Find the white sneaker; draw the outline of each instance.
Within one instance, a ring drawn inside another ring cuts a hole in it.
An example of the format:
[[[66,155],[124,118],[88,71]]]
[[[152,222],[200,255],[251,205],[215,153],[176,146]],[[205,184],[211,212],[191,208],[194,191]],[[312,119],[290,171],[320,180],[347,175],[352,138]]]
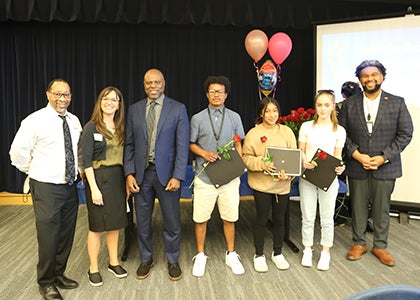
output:
[[[321,251],[321,255],[319,260],[318,262],[317,269],[320,270],[325,271],[329,269],[330,257],[330,253],[329,253],[325,251]]]
[[[263,273],[268,271],[268,266],[266,262],[266,259],[264,255],[260,256],[254,255],[253,259],[254,267],[255,271]]]
[[[237,251],[235,251],[228,253],[227,251],[226,253],[225,262],[227,266],[231,267],[233,273],[237,275],[240,275],[245,273],[244,267],[240,261],[240,256],[235,252]]]
[[[200,277],[204,275],[206,266],[206,262],[208,258],[208,256],[206,256],[204,252],[200,252],[195,256],[193,258],[194,263],[192,271],[192,275],[198,277]]]
[[[279,270],[285,270],[289,269],[290,265],[289,264],[285,258],[283,254],[281,254],[274,256],[274,252],[272,252],[271,259],[276,266]]]
[[[312,249],[304,249],[303,251],[303,255],[302,259],[301,264],[306,267],[312,267]]]

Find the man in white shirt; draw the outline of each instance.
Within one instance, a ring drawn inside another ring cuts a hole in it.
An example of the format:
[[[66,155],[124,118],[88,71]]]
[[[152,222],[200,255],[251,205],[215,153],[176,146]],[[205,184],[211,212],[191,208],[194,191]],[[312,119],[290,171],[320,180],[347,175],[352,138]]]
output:
[[[56,287],[66,289],[72,289],[78,287],[77,282],[64,276],[64,273],[73,243],[78,209],[78,200],[75,180],[77,176],[77,146],[82,129],[79,119],[74,115],[68,112],[67,109],[71,102],[71,92],[69,84],[64,79],[54,79],[49,84],[46,95],[49,102],[47,106],[31,114],[23,120],[11,146],[10,155],[12,165],[28,175],[30,179],[30,189],[32,197],[36,223],[39,261],[37,267],[37,281],[39,285],[39,290],[44,299],[63,299]]]

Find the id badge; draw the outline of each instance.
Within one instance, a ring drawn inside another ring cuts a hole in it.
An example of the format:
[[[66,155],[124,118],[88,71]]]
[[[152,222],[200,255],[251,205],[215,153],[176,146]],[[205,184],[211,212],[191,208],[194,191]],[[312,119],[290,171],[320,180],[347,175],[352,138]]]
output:
[[[98,141],[99,142],[103,141],[103,136],[101,134],[97,133],[93,133],[94,141]]]

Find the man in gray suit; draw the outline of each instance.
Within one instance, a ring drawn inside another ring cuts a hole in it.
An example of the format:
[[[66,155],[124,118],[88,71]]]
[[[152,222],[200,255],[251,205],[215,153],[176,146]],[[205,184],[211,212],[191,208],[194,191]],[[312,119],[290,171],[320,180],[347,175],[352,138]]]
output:
[[[346,256],[350,260],[358,260],[367,250],[365,237],[368,217],[368,208],[371,204],[373,222],[373,244],[372,253],[385,265],[394,266],[395,262],[391,254],[387,251],[389,227],[389,213],[392,193],[395,185],[395,179],[402,176],[402,167],[400,154],[412,139],[413,129],[412,120],[403,98],[387,93],[381,89],[381,85],[384,80],[386,73],[385,67],[377,60],[364,60],[356,69],[355,73],[363,89],[363,93],[351,97],[349,101],[345,101],[339,116],[340,123],[347,131],[346,149],[347,159],[346,175],[349,179],[350,194],[352,199],[352,217],[353,245]]]

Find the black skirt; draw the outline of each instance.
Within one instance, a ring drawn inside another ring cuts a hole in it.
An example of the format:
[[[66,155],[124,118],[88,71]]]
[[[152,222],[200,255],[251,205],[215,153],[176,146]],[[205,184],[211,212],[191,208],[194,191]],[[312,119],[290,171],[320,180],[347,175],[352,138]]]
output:
[[[88,212],[89,230],[95,232],[102,232],[122,229],[127,226],[126,196],[125,189],[125,178],[122,166],[111,166],[109,167],[104,167],[94,170],[97,185],[102,194],[104,205],[101,206],[93,204],[91,194],[91,190],[89,184],[86,185],[86,200]]]

